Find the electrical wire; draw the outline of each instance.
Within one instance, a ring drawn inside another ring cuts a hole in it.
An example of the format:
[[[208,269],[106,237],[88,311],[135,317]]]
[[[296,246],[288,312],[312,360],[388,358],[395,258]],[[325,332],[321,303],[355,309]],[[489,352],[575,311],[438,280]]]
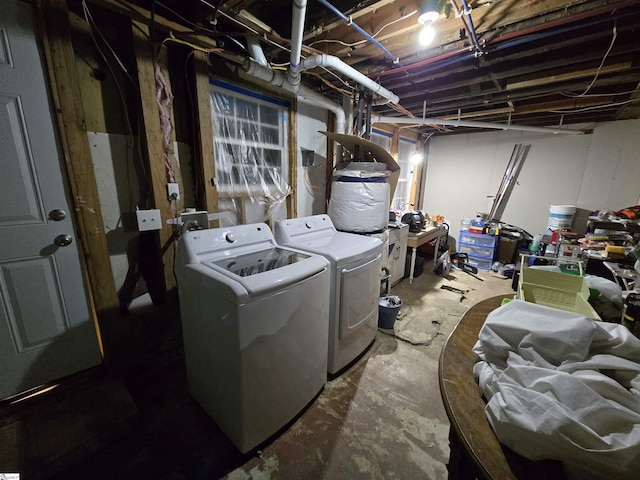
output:
[[[579,113],[594,110],[619,106],[631,103],[640,101],[640,98],[636,98],[625,101],[600,105],[593,106],[572,110],[550,110],[547,112],[554,113],[558,113],[562,114],[571,113]]]
[[[119,82],[115,71],[107,57],[99,45],[96,37],[93,32],[94,29],[99,32],[98,28],[89,10],[85,0],[82,3],[85,19],[89,27],[90,33],[96,49],[102,58],[110,72],[117,90],[123,110],[124,122],[126,126],[128,135],[127,142],[127,151],[133,150],[133,139],[138,139],[135,143],[137,150],[139,160],[138,164],[141,170],[145,184],[146,190],[144,197],[148,200],[149,192],[149,175],[144,164],[143,159],[141,140],[139,135],[134,135],[127,103],[122,87]],[[128,79],[135,85],[135,83],[110,45],[104,36],[100,34],[101,38],[112,54]],[[135,196],[132,187],[129,169],[127,167],[127,179],[130,196],[130,210],[133,211],[133,206],[132,201]],[[135,201],[136,206],[139,206],[140,201]],[[131,157],[131,162],[133,165],[133,157]]]
[[[199,25],[192,22],[180,15],[169,7],[158,1],[157,0],[156,4],[162,7],[181,20],[185,23],[199,30],[201,30],[212,33],[217,33],[216,31]]]
[[[595,83],[603,66],[605,62],[607,57],[611,51],[614,45],[615,41],[617,37],[617,18],[615,18],[613,28],[613,35],[609,46],[603,57],[601,62],[592,81],[587,87],[585,91],[581,94],[577,95],[579,97],[585,96],[591,88]]]
[[[103,58],[107,63],[106,57],[99,46],[94,34],[94,29],[98,34],[107,48],[108,48],[114,58],[129,80],[135,85],[135,82],[122,62],[102,33],[95,22],[89,10],[85,0],[82,0],[82,5],[85,19],[90,28],[90,33],[96,47]]]
[[[337,43],[347,47],[352,47],[367,43],[367,40],[362,40],[352,43],[348,43],[338,40],[326,39],[318,40],[309,44],[309,48],[318,43]],[[384,25],[375,33],[371,37],[375,39],[385,28],[403,20],[407,19],[416,14],[418,10],[413,11],[396,19],[391,21]]]
[[[570,92],[560,92],[560,95],[565,96],[571,98],[586,97],[584,98],[602,97],[606,97],[620,95],[631,95],[640,92],[640,83],[636,89],[623,92],[602,93],[598,94],[593,94],[581,95]]]

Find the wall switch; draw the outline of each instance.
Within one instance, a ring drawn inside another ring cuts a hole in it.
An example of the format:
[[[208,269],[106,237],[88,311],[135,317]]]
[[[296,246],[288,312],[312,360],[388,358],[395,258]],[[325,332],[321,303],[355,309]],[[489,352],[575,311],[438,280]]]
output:
[[[180,197],[179,184],[177,183],[168,183],[167,185],[167,189],[168,199],[171,200],[178,200]]]
[[[138,230],[141,231],[160,230],[162,227],[161,219],[160,210],[156,209],[151,209],[149,210],[137,210],[136,212],[138,224]]]

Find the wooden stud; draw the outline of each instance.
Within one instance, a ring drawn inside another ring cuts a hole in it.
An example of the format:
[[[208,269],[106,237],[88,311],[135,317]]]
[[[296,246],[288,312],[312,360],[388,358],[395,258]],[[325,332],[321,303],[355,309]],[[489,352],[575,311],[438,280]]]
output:
[[[153,53],[149,38],[149,28],[144,24],[133,20],[131,23],[138,76],[139,93],[141,102],[142,123],[145,129],[137,134],[146,140],[143,143],[148,159],[151,188],[155,208],[159,209],[163,220],[162,228],[158,231],[163,265],[165,289],[169,290],[176,286],[174,274],[174,252],[175,245],[171,245],[174,241],[174,226],[168,225],[164,220],[173,218],[175,214],[167,197],[167,173],[164,160],[164,152],[159,113],[156,97],[155,71]]]
[[[289,184],[291,188],[291,192],[286,199],[287,214],[287,218],[297,218],[297,178],[298,152],[297,129],[297,97],[294,96],[289,108],[288,147],[288,170]]]
[[[111,265],[105,229],[100,208],[98,192],[85,123],[74,53],[71,40],[66,0],[35,0],[36,9],[34,11],[42,33],[44,50],[51,89],[51,94],[57,120],[58,132],[76,214],[81,250],[89,282],[90,296],[100,319],[109,312],[117,311],[118,301]]]
[[[210,213],[218,212],[218,193],[215,181],[215,162],[214,137],[210,97],[208,66],[208,56],[205,52],[194,51],[193,56],[195,81],[195,109],[197,117],[196,123],[198,130],[198,143],[197,147],[199,159],[197,168],[201,170],[197,173],[203,180],[204,208]],[[196,189],[201,187],[196,185]]]

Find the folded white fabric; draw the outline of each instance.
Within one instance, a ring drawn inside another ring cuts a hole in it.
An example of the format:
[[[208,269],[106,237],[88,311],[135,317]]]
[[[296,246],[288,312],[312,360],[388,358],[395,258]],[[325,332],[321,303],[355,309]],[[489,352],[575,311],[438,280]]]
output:
[[[591,320],[576,314],[518,300],[514,300],[490,313],[479,333],[479,338],[473,350],[481,359],[473,368],[487,402],[486,415],[498,439],[514,451],[532,460],[555,459],[564,462],[568,474],[578,478],[638,478],[640,470],[640,341],[623,326]]]

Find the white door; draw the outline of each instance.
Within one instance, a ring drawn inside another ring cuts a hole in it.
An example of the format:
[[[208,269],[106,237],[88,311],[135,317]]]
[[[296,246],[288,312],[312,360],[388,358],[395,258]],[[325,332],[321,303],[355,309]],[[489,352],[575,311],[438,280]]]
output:
[[[4,0],[0,22],[0,300],[0,399],[98,364],[101,359],[80,264],[78,245],[68,201],[41,59],[34,33],[34,25],[31,5],[19,0]]]

